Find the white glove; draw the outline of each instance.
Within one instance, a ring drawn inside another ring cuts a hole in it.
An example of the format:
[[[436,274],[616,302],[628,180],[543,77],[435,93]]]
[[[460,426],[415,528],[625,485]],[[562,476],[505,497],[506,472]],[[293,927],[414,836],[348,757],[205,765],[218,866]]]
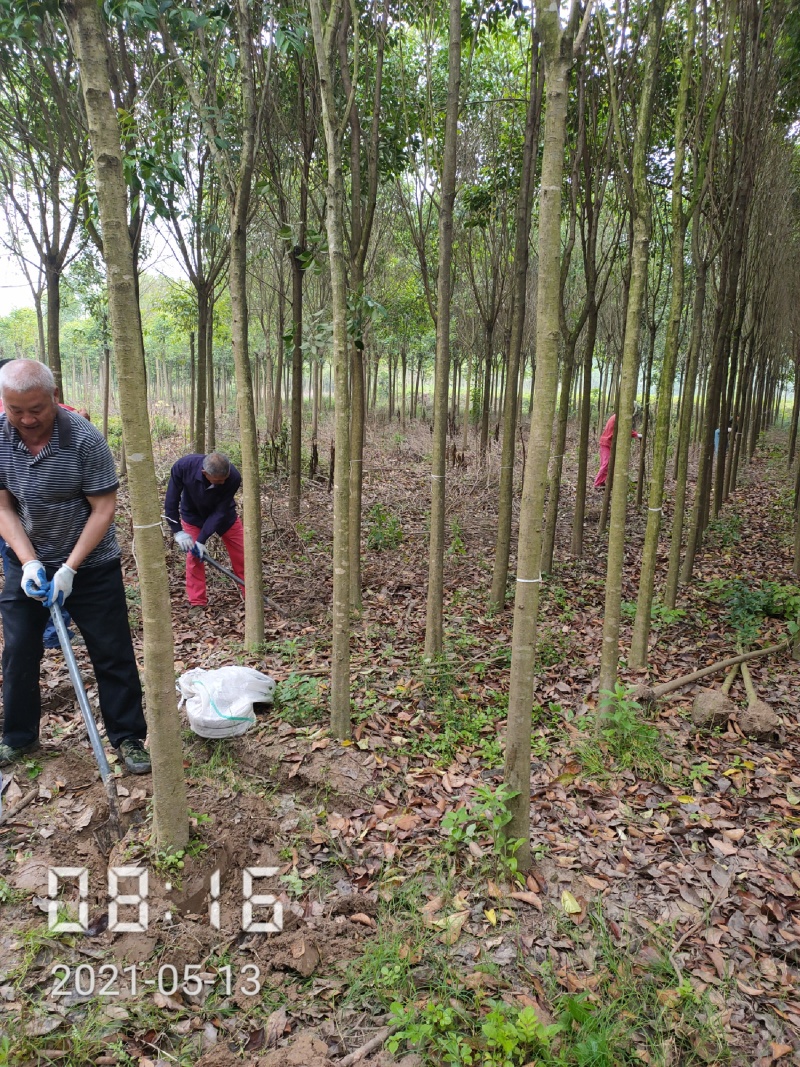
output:
[[[34,559],[27,562],[22,569],[22,579],[21,583],[23,592],[29,597],[40,600],[45,600],[48,590],[48,585],[44,565],[39,561]]]
[[[193,555],[198,559],[202,560],[206,554],[206,548],[205,544],[198,541],[193,546],[191,550]]]
[[[74,576],[78,572],[65,564],[58,569],[49,585],[47,597],[45,603],[48,608],[54,605],[62,606],[67,597],[71,594],[73,585]]]
[[[181,531],[175,534],[175,540],[177,545],[184,554],[188,554],[194,547],[194,543],[190,535],[184,531]]]

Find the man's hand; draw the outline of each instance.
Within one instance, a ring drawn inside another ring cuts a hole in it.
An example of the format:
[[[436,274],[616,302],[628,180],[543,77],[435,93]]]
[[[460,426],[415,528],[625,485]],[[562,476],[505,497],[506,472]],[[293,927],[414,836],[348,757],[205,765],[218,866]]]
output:
[[[184,531],[180,531],[175,534],[175,542],[184,554],[187,554],[194,549],[194,543],[190,535]]]
[[[194,556],[202,561],[206,553],[206,549],[205,544],[200,542],[196,542],[192,548],[191,551]]]
[[[34,559],[27,562],[22,569],[22,590],[28,597],[44,601],[47,595],[49,586],[43,564],[39,561]]]
[[[58,569],[48,587],[45,603],[46,607],[51,607],[55,605],[62,606],[67,597],[71,594],[72,590],[74,577],[77,572],[65,564]]]

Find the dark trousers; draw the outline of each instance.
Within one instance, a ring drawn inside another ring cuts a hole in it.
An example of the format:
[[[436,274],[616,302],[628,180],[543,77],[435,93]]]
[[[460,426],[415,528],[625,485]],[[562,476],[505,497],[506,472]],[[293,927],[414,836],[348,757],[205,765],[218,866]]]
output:
[[[126,738],[145,739],[146,725],[142,707],[142,690],[132,645],[120,561],[113,560],[97,566],[79,569],[74,579],[73,590],[68,600],[72,616],[85,640],[97,682],[101,711],[110,743],[116,748]],[[4,638],[2,659],[4,720],[2,740],[13,748],[20,748],[38,740],[41,712],[39,675],[43,649],[43,635],[50,613],[40,602],[26,596],[21,587],[21,566],[10,552],[6,559],[6,578],[0,601]],[[57,568],[47,566],[47,579],[51,579]]]

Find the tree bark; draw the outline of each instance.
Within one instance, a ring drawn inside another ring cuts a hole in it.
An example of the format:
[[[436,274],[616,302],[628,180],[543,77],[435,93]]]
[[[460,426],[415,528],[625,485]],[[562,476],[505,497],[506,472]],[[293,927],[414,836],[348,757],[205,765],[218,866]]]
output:
[[[615,476],[611,502],[604,620],[599,682],[600,694],[614,691],[618,671],[620,618],[632,420],[638,374],[638,351],[643,298],[646,285],[649,245],[652,228],[652,211],[647,183],[646,164],[657,75],[658,53],[665,0],[656,0],[649,6],[646,50],[643,78],[633,147],[632,202],[633,215],[630,288],[627,305],[616,431]]]
[[[644,542],[636,611],[629,660],[629,666],[641,668],[646,664],[651,621],[655,573],[660,532],[669,439],[671,406],[677,360],[684,293],[685,240],[688,218],[683,206],[683,174],[689,93],[695,42],[695,10],[692,6],[689,12],[675,120],[675,156],[673,173],[671,214],[672,232],[671,264],[672,289],[665,345],[658,391],[656,423],[654,435],[653,461],[648,502],[648,516]]]
[[[153,812],[156,841],[163,848],[178,849],[188,842],[189,828],[179,717],[174,686],[174,654],[168,579],[160,519],[161,507],[156,477],[147,407],[144,352],[135,282],[133,255],[127,223],[127,205],[118,120],[112,101],[108,73],[108,45],[96,0],[75,0],[63,6],[75,42],[95,167],[96,190],[103,234],[110,317],[119,384],[123,439],[130,464],[129,481],[144,634],[144,684],[151,744],[154,802]]]
[[[536,0],[536,16],[545,66],[546,109],[539,205],[539,244],[536,335],[536,378],[530,436],[523,483],[520,520],[504,774],[504,783],[514,794],[507,805],[512,818],[505,830],[509,837],[523,842],[516,854],[520,870],[527,870],[531,865],[530,836],[531,717],[538,615],[541,581],[542,526],[558,375],[561,195],[568,100],[568,78],[573,59],[573,44],[578,8],[573,3],[567,30],[562,29],[557,6]],[[586,26],[591,8],[587,7]]]
[[[542,84],[538,37],[532,28],[530,45],[529,94],[523,147],[520,185],[516,207],[514,256],[509,365],[503,415],[503,430],[498,507],[498,523],[492,584],[489,601],[492,608],[499,611],[505,604],[512,526],[512,508],[518,401],[519,368],[525,322],[531,222],[535,171],[534,162],[535,150],[538,146],[542,98]],[[469,396],[472,367],[472,351],[470,346],[462,451],[466,451],[469,416]]]
[[[299,245],[293,249],[290,257],[292,284],[292,388],[290,448],[289,495],[289,511],[292,518],[298,519],[300,512],[301,474],[301,449],[303,360],[302,343],[303,309],[303,270],[300,258],[303,251],[304,232]],[[301,220],[301,229],[305,230],[305,223]]]
[[[439,221],[439,255],[437,285],[436,356],[434,393],[429,560],[425,644],[425,656],[431,658],[441,654],[443,643],[444,552],[445,546],[445,491],[452,279],[453,224],[456,178],[458,123],[461,77],[461,0],[449,0],[449,34],[448,79]]]
[[[331,727],[336,738],[347,739],[350,735],[350,642],[349,497],[350,418],[348,386],[349,352],[347,329],[347,294],[343,231],[344,219],[344,193],[341,142],[335,104],[332,64],[333,49],[341,13],[341,0],[332,0],[324,27],[320,0],[309,0],[316,59],[321,87],[321,107],[327,159],[326,222],[331,278],[331,300],[333,331],[333,355],[335,370],[335,438],[336,460],[334,472],[333,603],[333,622],[331,668]]]

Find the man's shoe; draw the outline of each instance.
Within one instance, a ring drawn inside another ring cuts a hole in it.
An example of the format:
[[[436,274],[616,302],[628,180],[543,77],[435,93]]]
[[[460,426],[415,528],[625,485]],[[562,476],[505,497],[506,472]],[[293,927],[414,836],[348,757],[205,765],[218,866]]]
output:
[[[20,748],[16,748],[4,743],[0,744],[0,767],[7,766],[16,762],[23,758],[24,755],[38,750],[39,744],[38,740]]]
[[[129,738],[122,741],[117,749],[127,770],[133,774],[146,774],[151,772],[151,760],[141,741],[135,738]]]

